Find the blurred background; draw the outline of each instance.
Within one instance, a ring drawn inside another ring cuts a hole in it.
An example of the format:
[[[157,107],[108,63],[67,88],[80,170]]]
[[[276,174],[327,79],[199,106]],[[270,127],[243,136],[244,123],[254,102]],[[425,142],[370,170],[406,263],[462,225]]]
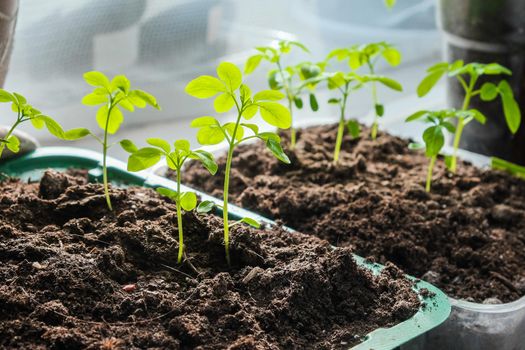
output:
[[[158,98],[162,111],[147,109],[125,114],[125,122],[113,141],[128,137],[143,145],[145,137],[162,137],[171,140],[182,137],[191,138],[194,133],[187,125],[192,118],[213,113],[212,100],[195,100],[184,93],[185,84],[199,74],[213,74],[218,62],[227,60],[242,67],[255,46],[268,45],[280,39],[299,40],[311,49],[311,56],[298,51],[286,57],[286,63],[322,60],[333,48],[377,41],[387,41],[397,46],[403,54],[403,63],[395,68],[381,67],[382,72],[402,82],[404,93],[381,90],[380,97],[386,105],[386,113],[382,121],[383,128],[402,136],[411,136],[419,130],[416,124],[408,126],[401,123],[404,117],[426,104],[444,104],[445,94],[443,85],[423,100],[415,96],[415,87],[424,74],[426,67],[441,58],[441,39],[436,25],[435,0],[402,0],[392,9],[386,9],[383,0],[113,0],[54,0],[50,1],[24,0],[20,4],[12,57],[5,88],[23,93],[34,106],[57,119],[65,128],[86,127],[101,134],[95,120],[96,109],[84,106],[79,102],[91,88],[82,80],[82,73],[93,69],[102,71],[108,75],[126,74],[134,87],[148,91]],[[297,114],[296,124],[336,120],[337,112],[324,103],[331,95],[322,85],[318,96],[322,108],[315,114],[307,109]],[[366,122],[371,106],[370,96],[364,90],[350,97],[348,114]],[[266,65],[247,78],[253,89],[266,88]],[[64,144],[43,132],[36,132],[27,124],[24,129],[36,135],[43,145]],[[100,145],[90,138],[69,144],[98,150]],[[118,147],[112,147],[110,154],[122,159],[127,155]]]

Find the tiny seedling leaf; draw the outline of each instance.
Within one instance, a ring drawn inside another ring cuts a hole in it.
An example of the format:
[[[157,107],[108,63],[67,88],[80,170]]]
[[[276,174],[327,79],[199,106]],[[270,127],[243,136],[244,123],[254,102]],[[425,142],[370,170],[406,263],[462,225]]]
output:
[[[197,208],[197,212],[200,213],[208,213],[213,210],[215,206],[216,206],[214,202],[207,200],[200,202]]]
[[[261,225],[257,220],[247,217],[245,217],[238,221],[241,223],[244,223],[255,228],[259,229],[261,226]]]
[[[354,120],[349,120],[347,123],[347,128],[350,135],[355,139],[359,137],[360,133],[360,126],[358,122]]]
[[[155,147],[157,147],[163,150],[164,152],[169,153],[171,152],[171,148],[170,144],[166,141],[162,139],[158,138],[149,138],[145,141],[149,144]]]
[[[197,198],[195,193],[193,192],[183,192],[180,197],[180,204],[182,208],[186,211],[189,211],[194,210],[197,204]]]
[[[261,116],[267,123],[271,125],[282,129],[286,129],[290,128],[292,120],[290,112],[287,108],[280,104],[275,102],[259,102],[258,105],[260,108],[260,112]]]
[[[312,111],[318,111],[319,107],[318,102],[316,96],[312,93],[310,93],[309,96],[310,108],[311,106]]]
[[[204,99],[212,97],[219,93],[227,92],[225,84],[218,79],[212,76],[201,76],[193,80],[188,83],[185,88],[186,93],[192,96],[200,99]]]
[[[138,151],[138,149],[136,145],[130,140],[128,139],[123,139],[125,140],[121,140],[120,143],[121,147],[127,152],[130,153],[134,153]]]
[[[227,62],[223,62],[219,64],[217,70],[217,74],[220,80],[225,84],[229,91],[237,90],[240,86],[242,82],[242,74],[240,70],[234,64]]]
[[[291,163],[289,158],[288,157],[284,152],[279,142],[272,138],[268,138],[266,141],[266,145],[267,147],[277,159],[287,164]]]

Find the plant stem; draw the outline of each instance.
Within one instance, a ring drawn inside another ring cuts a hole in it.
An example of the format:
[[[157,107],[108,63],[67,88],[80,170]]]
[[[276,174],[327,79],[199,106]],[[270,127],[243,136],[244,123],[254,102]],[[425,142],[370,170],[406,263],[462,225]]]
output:
[[[374,111],[374,121],[372,125],[371,132],[371,136],[372,140],[375,140],[377,136],[378,128],[378,119],[379,117],[377,113],[377,103],[378,105],[377,91],[376,82],[372,80],[371,84],[372,88],[372,96]],[[370,72],[370,74],[373,75],[375,74],[373,64],[369,61],[367,62]]]
[[[457,154],[459,147],[461,136],[465,125],[463,117],[459,117],[454,137],[453,146],[453,154],[451,160],[450,170],[452,173],[456,173],[457,167]],[[468,88],[465,91],[465,96],[461,110],[465,111],[469,108],[470,102],[472,95],[472,91],[476,83],[477,77],[472,76],[470,80]]]
[[[278,69],[281,76],[283,87],[285,91],[288,101],[288,105],[292,121],[292,125],[290,131],[290,140],[291,138],[290,144],[290,148],[292,151],[295,147],[296,143],[296,131],[294,127],[293,126],[293,111],[292,109],[293,97],[290,91],[290,88],[285,77],[282,67],[280,63],[280,59],[276,63]]]
[[[426,192],[430,192],[433,170],[437,156],[432,156],[430,159],[430,160],[427,173],[426,184]]]
[[[336,142],[334,151],[333,160],[334,165],[336,165],[338,161],[343,138],[344,135],[345,117],[344,117],[346,105],[348,94],[348,90],[349,84],[347,83],[345,87],[345,89],[343,93],[343,100],[341,104],[341,110],[339,123],[337,136],[336,138]]]
[[[178,264],[181,264],[184,251],[183,230],[182,217],[180,200],[181,200],[180,186],[181,182],[181,170],[179,167],[177,170],[177,199],[176,203],[177,215],[178,230],[179,236],[179,245],[178,256],[177,260]]]
[[[107,204],[110,211],[113,210],[109,193],[108,181],[107,166],[107,151],[108,147],[107,143],[108,139],[108,127],[111,113],[113,106],[113,102],[114,101],[110,100],[110,108],[109,106],[104,130],[103,147],[103,177],[104,191],[106,199]]]
[[[234,150],[233,144],[230,144],[227,157],[225,172],[224,184],[223,197],[223,213],[224,235],[224,239],[226,259],[229,266],[231,263],[229,252],[229,233],[228,210],[228,202],[229,186],[229,182],[233,152],[233,148]]]
[[[20,118],[17,118],[17,120],[10,129],[5,136],[4,138],[7,142],[8,139],[11,135],[20,122]],[[0,145],[0,160],[7,143],[4,142],[1,142]]]

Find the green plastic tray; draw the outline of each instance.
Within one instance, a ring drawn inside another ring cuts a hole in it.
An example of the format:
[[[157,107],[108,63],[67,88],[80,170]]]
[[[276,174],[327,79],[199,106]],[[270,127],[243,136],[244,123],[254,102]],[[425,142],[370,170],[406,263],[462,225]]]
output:
[[[384,350],[397,348],[412,339],[436,327],[448,318],[451,308],[447,296],[439,289],[429,283],[409,277],[416,281],[414,290],[425,304],[413,317],[390,328],[379,328],[369,333],[362,342],[351,349],[357,350]],[[102,180],[101,154],[87,150],[68,147],[45,147],[36,150],[19,158],[6,161],[0,164],[0,173],[13,177],[17,177],[27,181],[38,181],[46,169],[65,170],[69,168],[78,168],[87,169],[91,181],[98,182]],[[108,157],[108,174],[113,184],[122,186],[135,185],[155,188],[160,187],[175,189],[176,185],[173,181],[147,172],[132,173],[127,171],[125,163]],[[239,219],[243,217],[250,217],[271,225],[272,221],[237,206],[231,205],[230,210],[231,219]],[[357,262],[377,274],[382,270],[382,265],[365,262],[362,257],[355,256]],[[183,191],[193,190],[204,200],[211,200],[221,205],[220,200],[183,185]],[[421,290],[425,288],[436,295],[431,298],[423,298]]]

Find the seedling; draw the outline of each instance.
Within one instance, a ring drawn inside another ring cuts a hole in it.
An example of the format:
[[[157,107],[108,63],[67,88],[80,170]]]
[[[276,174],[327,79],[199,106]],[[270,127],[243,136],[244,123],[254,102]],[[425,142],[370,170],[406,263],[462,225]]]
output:
[[[494,169],[504,171],[510,174],[525,180],[525,167],[504,160],[496,157],[492,157],[491,160],[491,167]]]
[[[437,111],[418,111],[410,116],[405,120],[408,122],[419,120],[431,125],[423,132],[423,140],[425,144],[413,143],[409,144],[409,148],[414,149],[418,149],[425,148],[425,155],[430,158],[426,181],[426,191],[430,192],[433,170],[437,157],[444,145],[444,130],[448,131],[453,135],[457,128],[449,120],[456,119],[458,120],[463,119],[469,122],[474,119],[483,124],[486,122],[486,118],[482,113],[475,109],[465,111],[453,109],[448,109]],[[445,156],[446,163],[449,163],[451,158]]]
[[[396,0],[386,0],[384,1],[386,6],[390,9],[394,7],[396,3]]]
[[[339,60],[347,60],[351,69],[355,71],[364,66],[368,69],[368,74],[376,77],[376,67],[382,57],[390,66],[396,66],[400,64],[401,60],[401,54],[394,46],[385,42],[380,42],[361,45],[356,45],[349,48],[341,48],[333,50],[328,56],[328,59],[335,57]],[[378,81],[391,88],[397,91],[402,91],[402,86],[397,82],[387,77],[381,76],[382,80],[371,81],[371,92],[375,115],[373,124],[371,130],[371,135],[372,139],[376,139],[378,128],[378,119],[384,115],[384,105],[379,102],[376,83]],[[385,79],[394,84],[385,84]]]
[[[313,111],[317,111],[319,107],[314,91],[316,84],[322,80],[322,73],[324,69],[324,63],[318,63],[304,62],[294,66],[285,67],[282,63],[282,55],[290,52],[293,45],[297,47],[309,54],[309,50],[300,42],[282,40],[278,42],[277,48],[269,46],[256,48],[259,53],[248,58],[244,69],[245,74],[250,74],[257,68],[263,59],[275,65],[277,68],[270,71],[268,77],[268,82],[271,89],[283,91],[288,101],[288,108],[293,119],[293,105],[299,109],[303,108],[303,102],[301,95],[306,88],[309,92],[309,100],[310,106]],[[290,148],[294,149],[296,142],[296,131],[292,124],[290,135]],[[297,83],[296,78],[300,78]]]
[[[269,124],[281,129],[288,129],[291,125],[291,115],[289,110],[277,102],[285,97],[281,92],[273,90],[264,90],[252,95],[251,91],[247,85],[243,84],[242,72],[232,63],[224,62],[218,65],[217,72],[218,78],[213,76],[201,76],[189,82],[185,89],[188,94],[199,99],[207,99],[215,96],[214,105],[216,113],[226,113],[235,107],[237,115],[235,121],[221,124],[218,120],[210,116],[200,117],[192,121],[191,126],[198,129],[197,136],[198,142],[203,145],[214,145],[226,141],[228,149],[224,179],[223,204],[222,209],[223,213],[224,237],[226,260],[230,265],[229,243],[228,200],[230,173],[232,164],[233,152],[236,146],[250,139],[261,139],[276,158],[285,163],[290,163],[280,144],[280,137],[274,132],[260,132],[257,124],[243,123],[243,119],[250,120],[259,112],[263,120]],[[251,132],[250,136],[245,136],[245,132]],[[250,224],[251,219],[243,221]],[[205,207],[210,205],[206,202]]]
[[[403,90],[400,84],[394,80],[383,76],[373,75],[362,75],[362,76],[352,72],[348,73],[340,72],[329,74],[327,79],[328,83],[328,88],[331,90],[338,90],[342,97],[329,99],[328,103],[337,104],[340,108],[340,116],[337,136],[334,150],[333,159],[334,164],[337,164],[344,134],[345,125],[353,138],[359,137],[360,131],[360,127],[358,122],[354,120],[347,121],[345,118],[345,113],[348,96],[351,92],[359,89],[369,83],[374,84],[377,82],[381,83],[390,88],[399,91]],[[334,56],[329,55],[327,60]]]
[[[103,151],[103,179],[106,201],[109,209],[112,210],[112,206],[109,194],[107,168],[107,151],[112,146],[108,142],[108,135],[116,133],[125,119],[119,107],[121,107],[133,113],[135,107],[143,108],[149,105],[159,110],[161,110],[154,96],[142,90],[131,90],[129,80],[123,75],[117,75],[110,81],[103,73],[96,71],[84,73],[83,77],[88,84],[94,87],[92,92],[83,97],[82,104],[89,106],[96,106],[101,105],[96,114],[96,119],[99,126],[104,132],[103,140],[93,134],[91,135],[101,144]]]
[[[514,97],[512,89],[506,80],[501,80],[497,85],[491,82],[486,82],[478,88],[478,79],[484,75],[512,75],[510,70],[498,64],[494,63],[487,64],[475,63],[464,64],[460,59],[452,63],[442,62],[434,65],[427,69],[427,75],[418,86],[417,91],[419,97],[425,96],[436,84],[446,72],[449,77],[455,77],[458,81],[464,90],[465,94],[461,110],[466,112],[470,107],[471,99],[479,94],[482,101],[493,101],[499,96],[503,106],[503,110],[508,127],[512,134],[516,134],[521,122],[521,114],[519,106]],[[460,116],[458,119],[456,130],[453,142],[453,153],[449,169],[455,174],[457,167],[457,153],[459,146],[462,133],[465,126],[472,118],[468,119]]]
[[[82,128],[78,128],[64,131],[60,124],[50,117],[41,113],[40,111],[28,104],[26,98],[15,92],[11,93],[0,88],[0,102],[5,103],[11,103],[11,108],[17,115],[16,121],[10,128],[4,137],[4,139],[0,139],[0,159],[6,146],[12,153],[18,153],[20,149],[20,140],[13,133],[18,126],[23,123],[29,121],[37,129],[41,129],[45,126],[51,134],[60,139],[65,140],[74,140],[82,138],[89,134],[89,130]]]
[[[181,175],[183,166],[186,161],[190,159],[200,161],[207,170],[213,175],[217,172],[218,167],[214,160],[213,155],[208,152],[201,150],[191,150],[189,141],[182,139],[174,142],[174,147],[172,148],[168,141],[158,138],[150,138],[146,140],[151,147],[137,148],[135,144],[129,140],[122,140],[120,144],[129,154],[127,169],[134,172],[143,170],[151,167],[159,162],[164,155],[168,167],[176,172],[176,176],[177,187],[176,191],[166,188],[157,188],[158,193],[171,199],[176,203],[178,231],[179,237],[178,264],[182,262],[184,251],[184,242],[182,216],[182,209],[189,211],[193,210],[196,206],[197,202],[197,198],[194,192],[189,191],[185,192],[181,191]]]

